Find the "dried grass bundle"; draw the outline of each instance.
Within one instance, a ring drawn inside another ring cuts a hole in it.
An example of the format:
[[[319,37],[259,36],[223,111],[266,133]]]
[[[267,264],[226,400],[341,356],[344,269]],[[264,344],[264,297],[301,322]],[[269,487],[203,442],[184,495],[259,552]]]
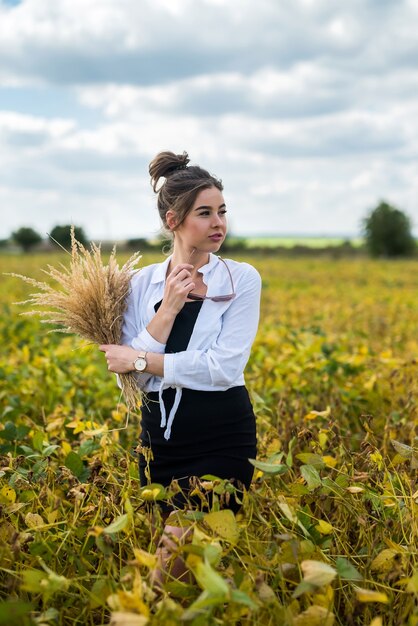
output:
[[[29,298],[20,304],[30,304],[39,307],[47,307],[47,310],[34,310],[23,313],[30,315],[40,315],[44,323],[57,325],[51,332],[75,333],[91,342],[99,344],[120,344],[124,312],[126,308],[126,299],[130,286],[130,280],[140,257],[139,253],[133,254],[120,269],[113,248],[107,265],[103,264],[100,246],[92,243],[89,250],[76,240],[73,226],[71,232],[71,260],[68,267],[61,263],[58,268],[48,265],[46,270],[42,270],[47,276],[55,281],[54,285],[18,274],[13,275],[38,288],[39,292],[31,294]],[[135,409],[139,393],[133,373],[119,375],[125,401],[129,410]]]

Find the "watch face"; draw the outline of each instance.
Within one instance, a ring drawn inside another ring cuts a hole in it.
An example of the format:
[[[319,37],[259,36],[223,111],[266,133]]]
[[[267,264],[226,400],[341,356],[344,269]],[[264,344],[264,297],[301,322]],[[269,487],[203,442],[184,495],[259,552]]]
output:
[[[139,357],[135,360],[134,365],[134,366],[137,371],[141,371],[145,370],[147,363],[146,361],[143,357]]]

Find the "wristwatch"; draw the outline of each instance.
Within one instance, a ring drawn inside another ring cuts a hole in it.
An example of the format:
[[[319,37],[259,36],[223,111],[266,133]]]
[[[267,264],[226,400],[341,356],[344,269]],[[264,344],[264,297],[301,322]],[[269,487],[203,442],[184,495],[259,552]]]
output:
[[[135,370],[139,372],[143,372],[146,368],[148,363],[147,362],[146,356],[147,352],[139,352],[137,358],[134,360],[133,365]]]

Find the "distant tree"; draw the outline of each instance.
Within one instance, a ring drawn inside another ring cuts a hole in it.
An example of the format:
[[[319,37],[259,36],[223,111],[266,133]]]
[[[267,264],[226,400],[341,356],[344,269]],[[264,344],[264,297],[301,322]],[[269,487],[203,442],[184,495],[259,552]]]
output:
[[[228,232],[227,232],[226,236],[223,242],[221,247],[220,254],[228,252],[241,252],[247,250],[247,240],[243,237],[236,237]]]
[[[21,227],[16,231],[12,233],[12,237],[17,244],[22,248],[24,252],[27,252],[37,244],[41,242],[42,238],[40,234],[36,232],[33,228],[29,227]]]
[[[375,257],[383,256],[388,257],[407,256],[413,254],[416,248],[416,244],[411,229],[411,223],[409,218],[404,212],[383,201],[363,220],[363,229],[367,247],[371,255]]]
[[[69,250],[71,246],[71,225],[58,225],[54,227],[51,231],[49,235],[50,239],[55,243],[56,242],[66,249]],[[88,240],[84,232],[82,227],[76,226],[75,225],[74,230],[75,237],[81,244],[86,245],[88,244]]]
[[[148,241],[144,238],[133,238],[127,240],[126,244],[129,249],[136,250],[141,252],[145,250],[149,250],[152,247]]]

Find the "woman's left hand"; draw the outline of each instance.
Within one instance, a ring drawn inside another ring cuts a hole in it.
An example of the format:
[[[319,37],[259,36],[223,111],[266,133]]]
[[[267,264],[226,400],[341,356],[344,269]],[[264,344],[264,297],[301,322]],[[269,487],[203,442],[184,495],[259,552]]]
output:
[[[138,355],[138,351],[126,345],[108,345],[104,344],[99,346],[99,350],[105,353],[109,371],[119,374],[127,373],[134,370],[133,362],[134,362]]]

